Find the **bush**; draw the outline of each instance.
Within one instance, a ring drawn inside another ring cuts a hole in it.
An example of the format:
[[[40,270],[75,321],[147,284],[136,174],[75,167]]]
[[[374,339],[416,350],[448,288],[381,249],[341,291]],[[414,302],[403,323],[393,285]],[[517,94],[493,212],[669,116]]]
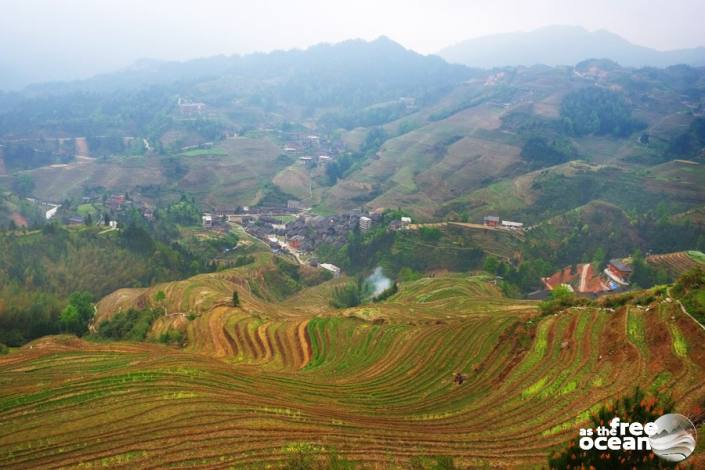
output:
[[[0,355],[3,355],[8,354],[9,350],[9,349],[5,344],[1,343],[0,344]]]
[[[348,308],[357,306],[361,304],[362,298],[359,283],[350,283],[341,287],[337,287],[334,289],[330,303],[334,308]]]
[[[702,268],[697,268],[682,275],[673,287],[672,292],[674,296],[680,299],[687,311],[703,324],[705,324],[705,270]]]
[[[552,290],[549,298],[539,304],[539,308],[544,315],[553,314],[572,306],[583,305],[590,305],[592,302],[588,299],[576,296],[567,286],[559,286]]]
[[[129,311],[116,313],[111,319],[102,321],[99,325],[97,331],[97,336],[105,339],[122,340],[141,341],[145,339],[149,331],[154,320],[160,316],[161,312],[155,309],[146,309],[142,310],[132,309],[127,310]]]
[[[185,341],[185,335],[183,331],[179,330],[170,330],[163,333],[159,336],[159,342],[163,344],[170,344],[183,345]]]

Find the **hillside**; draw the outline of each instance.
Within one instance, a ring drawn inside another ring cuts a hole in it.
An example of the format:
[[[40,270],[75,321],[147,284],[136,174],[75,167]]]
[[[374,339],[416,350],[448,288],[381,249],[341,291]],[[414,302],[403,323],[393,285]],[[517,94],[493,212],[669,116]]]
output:
[[[594,308],[569,310],[556,316],[537,318],[534,303],[504,299],[484,277],[436,277],[401,284],[400,292],[386,302],[339,311],[328,307],[321,292],[330,288],[328,282],[305,290],[282,302],[267,302],[249,293],[244,281],[256,267],[196,277],[184,288],[165,286],[167,305],[194,305],[207,289],[227,299],[233,285],[242,293],[242,307],[211,303],[192,320],[184,319],[189,340],[183,350],[147,343],[94,343],[63,336],[43,338],[0,359],[0,418],[5,424],[0,439],[0,464],[17,468],[82,465],[143,467],[196,465],[211,467],[281,464],[295,447],[308,443],[326,453],[334,448],[345,457],[368,465],[405,465],[414,455],[453,455],[457,465],[508,467],[544,464],[551,449],[560,448],[598,405],[638,384],[651,392],[670,390],[681,412],[692,409],[705,391],[703,344],[705,333],[673,303],[658,300],[647,310],[630,305],[611,312]],[[453,380],[457,372],[467,377],[460,386]]]
[[[384,37],[371,42],[357,41],[241,57],[221,57],[183,63],[145,63],[135,68],[81,82],[43,85],[0,97],[0,136],[7,176],[0,176],[0,185],[50,202],[80,197],[95,190],[136,193],[152,203],[187,192],[206,208],[256,205],[271,183],[284,193],[281,200],[297,199],[324,215],[356,208],[403,208],[421,220],[441,220],[451,213],[476,220],[491,211],[507,217],[549,218],[599,198],[629,211],[646,212],[662,201],[680,214],[703,205],[705,126],[704,109],[705,69],[682,65],[665,68],[626,68],[608,60],[586,60],[572,67],[533,66],[480,71],[409,51]],[[567,198],[556,197],[568,186]],[[646,189],[638,199],[634,188]]]
[[[539,64],[552,66],[559,65],[573,65],[591,58],[612,60],[624,66],[639,67],[647,66],[660,67],[682,64],[697,66],[705,66],[705,47],[665,51],[661,51],[633,44],[621,37],[606,30],[588,31],[581,27],[571,26],[547,26],[533,31],[490,35],[467,40],[448,47],[438,52],[440,56],[452,63],[460,63],[475,67],[489,68],[522,65],[529,66]]]

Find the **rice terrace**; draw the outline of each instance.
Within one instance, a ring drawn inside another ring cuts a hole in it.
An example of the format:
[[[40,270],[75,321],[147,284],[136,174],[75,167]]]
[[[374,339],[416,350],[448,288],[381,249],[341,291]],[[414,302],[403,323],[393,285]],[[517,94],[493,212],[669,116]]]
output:
[[[188,346],[182,350],[150,343],[121,342],[99,343],[62,335],[39,339],[0,359],[0,466],[16,468],[180,468],[241,468],[279,466],[297,446],[310,445],[324,453],[332,449],[366,468],[403,466],[416,456],[453,456],[459,466],[505,468],[543,467],[549,453],[574,437],[574,431],[600,404],[639,385],[648,391],[668,390],[683,410],[694,406],[705,390],[705,332],[673,302],[658,297],[646,306],[629,304],[614,309],[576,307],[555,315],[539,317],[535,302],[503,298],[487,276],[446,275],[402,283],[398,293],[384,302],[338,311],[320,301],[338,280],[324,282],[276,303],[264,300],[271,260],[266,255],[254,266],[238,268],[154,287],[167,293],[164,305],[173,312],[183,309],[200,312],[190,321],[175,313],[156,321],[149,335],[155,335],[170,322],[187,321]],[[109,317],[117,309],[152,299],[149,291],[134,289],[109,296],[99,304],[98,316]],[[240,307],[227,307],[231,290],[240,292]]]
[[[705,37],[703,0],[522,0],[430,1],[318,0],[249,2],[220,0],[1,0],[0,19],[0,469],[461,470],[705,470]]]

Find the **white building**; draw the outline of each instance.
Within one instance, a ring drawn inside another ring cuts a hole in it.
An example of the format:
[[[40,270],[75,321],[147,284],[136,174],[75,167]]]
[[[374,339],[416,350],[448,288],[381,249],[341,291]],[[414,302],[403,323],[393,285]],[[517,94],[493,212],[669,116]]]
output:
[[[507,228],[513,230],[519,230],[523,229],[523,223],[516,222],[504,220],[502,220],[501,223],[502,227]]]
[[[208,214],[204,214],[202,217],[202,226],[206,228],[212,227],[213,225],[213,219],[212,215]]]
[[[340,268],[332,264],[326,263],[322,263],[321,265],[320,263],[320,267],[332,273],[335,279],[336,278],[340,277],[341,272]]]
[[[404,230],[408,230],[412,220],[410,217],[401,217],[401,229]]]
[[[366,232],[367,231],[371,228],[372,224],[372,219],[368,218],[370,217],[363,216],[359,218],[359,227],[362,232]]]

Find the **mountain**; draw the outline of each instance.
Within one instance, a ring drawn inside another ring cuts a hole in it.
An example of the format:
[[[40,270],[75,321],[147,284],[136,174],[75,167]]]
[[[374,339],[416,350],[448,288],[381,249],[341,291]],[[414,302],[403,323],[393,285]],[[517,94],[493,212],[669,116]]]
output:
[[[446,86],[466,79],[473,73],[466,66],[449,64],[437,56],[424,56],[406,48],[386,37],[382,36],[372,41],[355,39],[333,44],[321,43],[303,50],[297,49],[229,56],[222,55],[180,62],[143,59],[126,68],[84,80],[32,84],[24,89],[24,94],[64,93],[74,91],[110,92],[152,85],[185,84],[225,78],[230,83],[220,83],[218,87],[239,91],[273,87],[302,100],[313,91],[322,91],[335,100],[339,100],[337,92],[349,92],[351,86],[367,97],[355,96],[366,102],[371,95],[398,96],[414,94],[414,90]]]
[[[539,64],[554,66],[559,65],[573,65],[589,58],[603,58],[610,59],[624,66],[635,67],[649,66],[662,67],[679,64],[698,66],[705,66],[705,47],[665,51],[661,51],[633,44],[621,37],[606,30],[588,31],[581,27],[571,26],[549,26],[528,32],[520,32],[489,35],[467,40],[441,50],[438,54],[449,62],[460,63],[475,67],[487,68],[522,65],[529,66]]]

